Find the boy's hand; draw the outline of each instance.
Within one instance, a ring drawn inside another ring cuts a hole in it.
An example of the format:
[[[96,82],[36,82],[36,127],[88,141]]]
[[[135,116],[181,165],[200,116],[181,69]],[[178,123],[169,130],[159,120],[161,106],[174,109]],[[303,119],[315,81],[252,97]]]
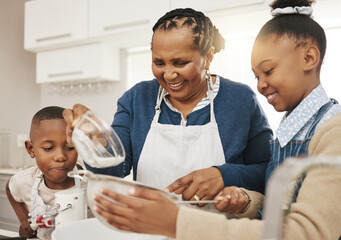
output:
[[[31,238],[36,236],[36,231],[32,230],[30,226],[30,224],[28,220],[28,211],[25,205],[25,203],[21,202],[16,202],[11,193],[9,186],[9,182],[10,180],[9,179],[6,185],[6,193],[7,197],[13,208],[20,222],[19,233],[20,236],[28,238]]]
[[[26,220],[22,221],[20,226],[19,229],[19,236],[23,237],[30,238],[36,237],[36,234],[37,232],[31,229],[30,224],[28,221],[29,220]]]

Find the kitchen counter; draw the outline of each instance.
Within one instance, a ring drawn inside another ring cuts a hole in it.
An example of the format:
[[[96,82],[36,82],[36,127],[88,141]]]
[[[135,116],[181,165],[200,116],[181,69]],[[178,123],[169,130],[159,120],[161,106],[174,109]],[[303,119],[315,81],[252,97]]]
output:
[[[11,231],[0,229],[0,236],[13,237],[19,237],[19,234],[17,232]],[[30,238],[27,240],[40,240],[37,238]]]
[[[20,171],[21,171],[21,169],[7,168],[0,168],[0,174],[7,174],[12,175]]]
[[[19,237],[19,234],[17,232],[11,231],[0,229],[0,235],[10,237]]]

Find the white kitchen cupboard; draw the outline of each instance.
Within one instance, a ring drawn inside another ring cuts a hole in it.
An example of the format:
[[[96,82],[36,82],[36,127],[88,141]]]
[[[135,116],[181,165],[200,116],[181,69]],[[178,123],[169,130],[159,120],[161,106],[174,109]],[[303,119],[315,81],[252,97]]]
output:
[[[25,2],[25,32],[24,49],[35,52],[58,47],[85,39],[88,37],[88,0],[36,0]]]
[[[15,213],[12,207],[7,198],[6,192],[5,189],[7,182],[13,174],[4,173],[0,173],[0,229],[3,229],[11,231],[18,231],[20,225]]]
[[[158,19],[168,11],[170,10],[170,0],[147,0],[149,1],[133,0],[118,1],[112,0],[89,0],[89,37],[98,37],[111,36],[112,43],[117,45],[123,48],[128,47],[144,46],[151,42],[152,32],[152,27]]]
[[[37,53],[37,63],[36,67],[37,77],[37,83],[42,83],[61,82],[72,81],[77,82],[82,80],[95,81],[116,81],[120,79],[120,54],[119,49],[110,45],[102,43],[95,43],[84,45]]]
[[[209,13],[218,11],[222,11],[226,10],[235,9],[247,6],[257,5],[265,3],[265,2],[269,0],[213,0],[207,1],[189,0],[171,0],[171,7],[174,8],[180,8],[189,7],[201,11],[205,13]]]

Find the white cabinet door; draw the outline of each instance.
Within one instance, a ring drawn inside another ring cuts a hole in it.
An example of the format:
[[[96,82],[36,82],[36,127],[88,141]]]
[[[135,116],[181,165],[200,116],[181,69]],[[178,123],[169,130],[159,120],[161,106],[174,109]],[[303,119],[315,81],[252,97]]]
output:
[[[26,50],[35,51],[45,50],[57,47],[65,46],[65,44],[70,43],[87,38],[88,33],[87,30],[87,19],[88,5],[87,0],[37,0],[33,1],[29,1],[25,2],[25,37],[24,46]]]
[[[205,12],[207,13],[217,11],[225,10],[239,7],[243,7],[249,5],[264,3],[266,1],[264,0],[212,0],[208,1],[190,0],[172,0],[171,7],[174,8],[183,8],[187,7],[192,8],[196,10]]]
[[[94,81],[97,80],[116,81],[120,79],[120,68],[119,64],[120,62],[119,49],[102,43],[95,43],[86,45],[49,51],[43,52],[37,54],[37,83],[45,83],[58,82],[88,80]]]
[[[122,38],[122,42],[117,43],[124,47],[125,43],[133,40],[143,42],[150,42],[152,34],[152,26],[155,24],[156,20],[170,10],[170,0],[149,0],[145,1],[141,0],[127,0],[123,1],[109,0],[89,0],[89,37],[96,37],[115,34],[115,38]],[[143,32],[137,31],[135,30],[143,30]],[[124,35],[124,33],[131,34],[129,35]],[[134,39],[128,39],[130,38],[136,38]]]

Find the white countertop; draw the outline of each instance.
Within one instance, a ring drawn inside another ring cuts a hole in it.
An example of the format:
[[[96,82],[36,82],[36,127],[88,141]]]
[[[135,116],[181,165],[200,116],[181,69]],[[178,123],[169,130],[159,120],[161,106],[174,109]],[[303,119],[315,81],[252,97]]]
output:
[[[8,237],[19,237],[19,234],[17,232],[11,231],[0,229],[0,235]],[[37,238],[30,238],[27,240],[40,240]]]
[[[0,235],[11,237],[19,237],[19,234],[16,232],[6,230],[0,229]]]

